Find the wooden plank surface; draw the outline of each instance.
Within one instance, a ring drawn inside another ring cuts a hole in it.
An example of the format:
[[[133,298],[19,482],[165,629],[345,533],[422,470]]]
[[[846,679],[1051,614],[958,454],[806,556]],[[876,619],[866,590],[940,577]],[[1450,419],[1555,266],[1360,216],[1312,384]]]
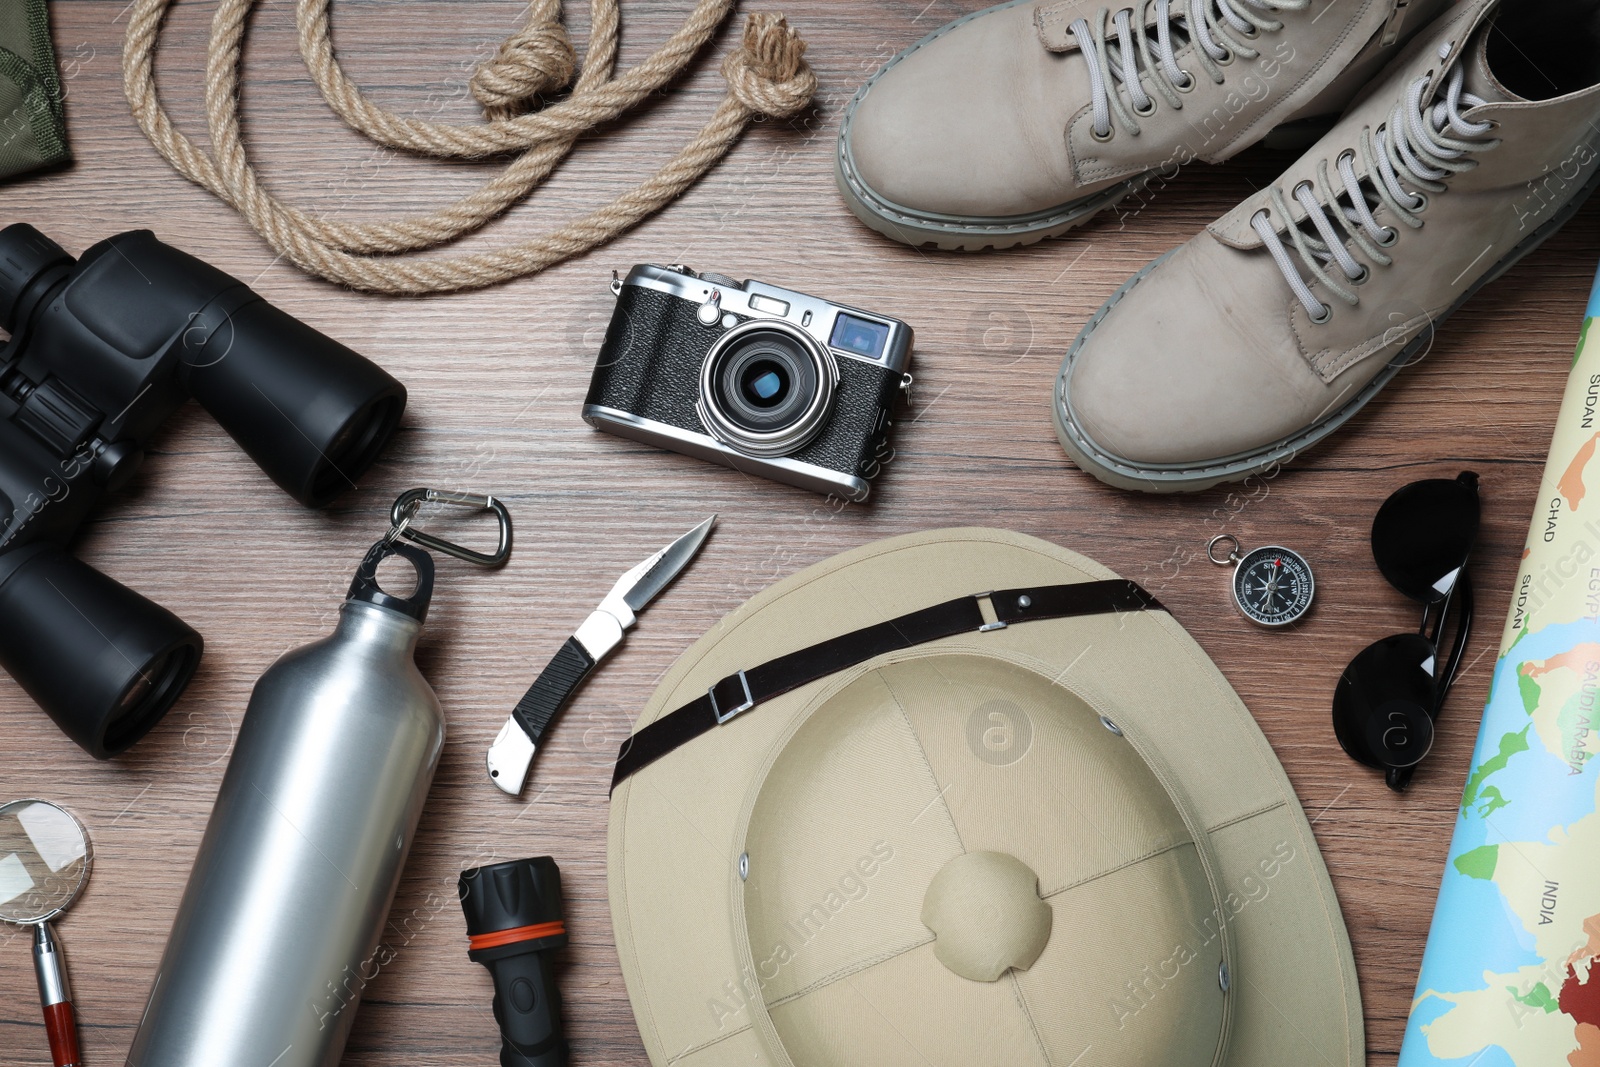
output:
[[[383,532],[388,502],[414,484],[493,491],[511,504],[521,536],[512,566],[491,575],[445,561],[420,660],[448,711],[450,737],[388,931],[397,956],[367,987],[346,1064],[468,1065],[493,1062],[497,1047],[487,974],[468,961],[453,885],[459,869],[490,859],[549,853],[563,866],[574,940],[563,982],[577,1064],[644,1064],[612,944],[604,880],[607,765],[654,683],[689,642],[758,588],[841,550],[892,534],[965,523],[1005,526],[1060,542],[1152,587],[1214,658],[1262,724],[1311,816],[1344,907],[1362,978],[1372,1064],[1394,1063],[1513,578],[1600,242],[1595,206],[1452,320],[1427,356],[1331,444],[1250,493],[1163,499],[1114,492],[1071,468],[1054,438],[1048,404],[1060,356],[1087,318],[1132,272],[1274,177],[1288,157],[1258,149],[1223,167],[1195,166],[1157,196],[1062,239],[1009,253],[960,256],[903,249],[862,229],[833,190],[830,157],[843,104],[879,63],[977,0],[864,3],[788,0],[823,85],[814,111],[795,123],[761,123],[710,177],[668,210],[609,247],[536,278],[480,293],[400,301],[342,291],[287,267],[227,208],[171,172],[133,126],[119,83],[126,0],[52,0],[78,163],[70,170],[0,187],[0,223],[30,220],[73,252],[118,231],[142,226],[252,283],[267,298],[381,363],[410,386],[412,402],[401,434],[361,486],[322,514],[297,509],[192,405],[172,420],[133,488],[99,513],[80,544],[83,557],[174,610],[207,636],[207,657],[191,689],[160,729],[121,760],[96,764],[64,739],[8,679],[0,678],[0,795],[50,797],[76,809],[92,829],[97,858],[92,886],[59,928],[70,955],[88,1064],[119,1063],[126,1052],[253,680],[278,654],[326,633],[362,549]],[[899,315],[918,329],[915,400],[873,504],[835,509],[814,496],[594,433],[577,415],[610,306],[609,273],[640,261],[677,262],[768,281]],[[1367,642],[1414,625],[1415,609],[1380,579],[1366,537],[1374,509],[1398,485],[1467,468],[1481,472],[1487,519],[1477,557],[1481,621],[1434,754],[1403,798],[1343,757],[1331,734],[1328,699],[1342,666]],[[300,205],[350,218],[427,210],[467,191],[493,168],[419,160],[373,146],[343,127],[317,96],[295,51],[292,0],[262,0],[246,60],[245,130],[268,184]],[[723,520],[702,559],[646,616],[620,655],[591,682],[541,755],[531,801],[509,802],[483,780],[482,751],[533,674],[621,570],[714,510]],[[472,120],[467,73],[520,18],[515,0],[339,0],[335,39],[352,75],[380,101],[403,112]],[[543,231],[638,182],[687,139],[716,105],[726,34],[681,87],[583,144],[545,189],[468,247]],[[1301,548],[1317,569],[1319,604],[1304,626],[1266,634],[1234,614],[1224,572],[1202,561],[1205,542],[1219,532]],[[178,123],[202,139],[201,69],[212,4],[184,0],[171,17],[159,77]],[[0,953],[0,1067],[48,1063],[24,937],[7,937]],[[688,0],[625,3],[623,64],[638,62],[683,20]],[[581,42],[588,14],[574,6],[568,21]]]

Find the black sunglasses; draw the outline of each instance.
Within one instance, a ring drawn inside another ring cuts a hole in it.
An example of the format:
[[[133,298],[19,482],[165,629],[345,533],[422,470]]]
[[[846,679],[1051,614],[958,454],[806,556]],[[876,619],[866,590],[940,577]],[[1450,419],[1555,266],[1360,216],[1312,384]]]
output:
[[[1405,789],[1418,765],[1433,746],[1434,725],[1458,670],[1470,633],[1474,600],[1467,565],[1480,525],[1478,475],[1466,471],[1455,479],[1422,480],[1397,490],[1380,509],[1372,525],[1372,551],[1380,571],[1393,587],[1424,606],[1419,632],[1393,635],[1368,646],[1345,668],[1333,696],[1333,724],[1340,745],[1350,757],[1367,766],[1384,771],[1386,784],[1397,792]],[[1456,619],[1450,650],[1441,663],[1441,637],[1451,616]]]

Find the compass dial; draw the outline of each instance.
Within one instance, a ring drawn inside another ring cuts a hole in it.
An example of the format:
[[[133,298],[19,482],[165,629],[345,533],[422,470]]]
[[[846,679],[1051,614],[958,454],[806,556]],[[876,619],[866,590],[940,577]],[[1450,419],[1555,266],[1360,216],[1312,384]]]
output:
[[[1239,608],[1246,617],[1264,626],[1285,626],[1302,618],[1310,608],[1314,593],[1314,582],[1311,570],[1305,559],[1292,551],[1276,545],[1254,549],[1239,561],[1234,577],[1234,595]]]

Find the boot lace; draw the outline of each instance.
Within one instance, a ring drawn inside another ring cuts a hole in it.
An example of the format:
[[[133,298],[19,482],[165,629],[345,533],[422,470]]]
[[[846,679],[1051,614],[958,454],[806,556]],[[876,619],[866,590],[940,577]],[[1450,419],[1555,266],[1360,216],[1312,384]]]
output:
[[[1088,18],[1080,18],[1069,25],[1089,69],[1093,114],[1092,135],[1104,141],[1114,134],[1113,117],[1135,137],[1141,129],[1137,118],[1153,115],[1156,103],[1145,88],[1139,73],[1148,72],[1151,84],[1175,111],[1183,106],[1178,94],[1193,89],[1193,75],[1179,67],[1175,52],[1191,39],[1199,45],[1194,54],[1214,83],[1221,84],[1226,79],[1221,67],[1236,55],[1251,60],[1261,54],[1248,43],[1263,33],[1280,31],[1284,24],[1269,17],[1272,12],[1306,10],[1311,0],[1176,0],[1139,0],[1134,7],[1120,9],[1112,16],[1109,8],[1100,9],[1092,26]],[[1155,37],[1152,42],[1149,24],[1153,20]],[[1116,86],[1126,89],[1127,102]]]
[[[1360,300],[1351,287],[1367,281],[1369,269],[1353,256],[1340,230],[1373,262],[1388,267],[1394,260],[1383,250],[1397,243],[1400,232],[1377,223],[1373,208],[1380,203],[1408,228],[1421,229],[1429,194],[1446,192],[1445,179],[1479,165],[1468,156],[1498,147],[1499,139],[1483,139],[1493,128],[1493,122],[1467,122],[1463,112],[1489,102],[1464,90],[1465,70],[1459,59],[1442,81],[1443,89],[1427,102],[1428,75],[1413,82],[1386,122],[1363,130],[1359,145],[1368,172],[1364,178],[1355,172],[1355,151],[1347,149],[1334,162],[1342,188],[1334,186],[1327,158],[1318,162],[1317,183],[1302,182],[1290,193],[1304,210],[1314,233],[1296,223],[1281,187],[1271,189],[1273,209],[1262,208],[1252,219],[1252,225],[1314,323],[1326,323],[1333,310],[1316,295],[1297,268],[1283,240],[1271,222],[1271,210],[1287,221],[1286,230],[1300,259],[1312,276],[1347,304],[1355,306]],[[1439,51],[1440,60],[1447,59],[1453,46],[1447,43]]]

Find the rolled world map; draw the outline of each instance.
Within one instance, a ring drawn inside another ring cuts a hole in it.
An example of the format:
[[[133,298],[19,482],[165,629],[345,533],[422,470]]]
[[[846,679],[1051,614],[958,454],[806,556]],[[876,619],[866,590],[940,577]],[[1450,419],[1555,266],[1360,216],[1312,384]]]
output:
[[[1600,388],[1600,283],[1597,278],[1555,430],[1449,852],[1399,1060],[1400,1067],[1600,1067],[1600,762],[1591,758],[1600,745],[1595,723],[1600,685]]]

